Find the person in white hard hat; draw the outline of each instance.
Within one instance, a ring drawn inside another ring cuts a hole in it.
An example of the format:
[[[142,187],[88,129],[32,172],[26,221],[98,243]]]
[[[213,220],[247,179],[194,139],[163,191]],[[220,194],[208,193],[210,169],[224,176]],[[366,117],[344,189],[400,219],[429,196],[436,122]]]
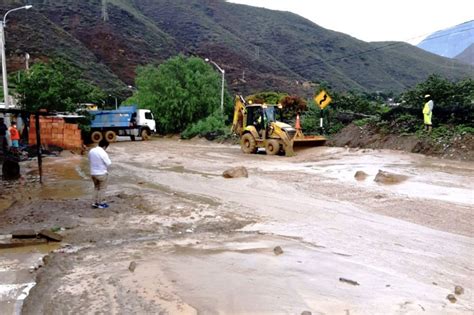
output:
[[[424,126],[426,131],[431,132],[432,128],[432,112],[434,105],[434,103],[432,99],[430,94],[426,94],[424,98],[425,98],[426,103],[425,103],[422,111],[424,116]]]

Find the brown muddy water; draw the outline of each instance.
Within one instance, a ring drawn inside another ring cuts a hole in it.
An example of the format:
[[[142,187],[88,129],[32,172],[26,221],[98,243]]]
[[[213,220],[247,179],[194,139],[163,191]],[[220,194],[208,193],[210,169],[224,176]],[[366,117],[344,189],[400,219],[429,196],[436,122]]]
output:
[[[17,180],[5,181],[0,181],[0,212],[8,208],[18,201],[41,199],[62,200],[82,197],[91,191],[91,185],[87,175],[87,160],[80,156],[66,154],[62,157],[45,157],[43,165],[43,183],[41,184],[36,163],[32,161],[21,163],[21,178]],[[0,314],[20,314],[23,302],[30,290],[35,284],[35,275],[32,271],[42,265],[42,258],[49,253],[61,247],[61,243],[48,243],[39,245],[5,249],[0,249]],[[0,236],[4,238],[9,235]]]

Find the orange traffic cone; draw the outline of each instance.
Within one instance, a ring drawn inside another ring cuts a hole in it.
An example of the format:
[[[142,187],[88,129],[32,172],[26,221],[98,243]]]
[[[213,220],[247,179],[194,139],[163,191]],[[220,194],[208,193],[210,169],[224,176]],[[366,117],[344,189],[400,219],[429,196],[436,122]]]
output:
[[[296,132],[295,139],[299,139],[304,138],[304,136],[301,129],[300,118],[299,114],[297,114],[296,119],[295,126]]]
[[[300,117],[298,113],[296,117],[295,129],[300,130],[301,128],[300,121]]]

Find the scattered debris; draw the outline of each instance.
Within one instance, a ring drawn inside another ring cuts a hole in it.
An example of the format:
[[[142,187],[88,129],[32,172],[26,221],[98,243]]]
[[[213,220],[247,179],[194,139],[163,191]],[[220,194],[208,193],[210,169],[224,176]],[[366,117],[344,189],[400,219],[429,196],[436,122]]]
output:
[[[31,229],[26,229],[24,230],[18,230],[14,231],[11,235],[0,235],[0,249],[5,248],[12,248],[45,244],[51,241],[57,242],[61,242],[63,238],[60,234],[58,234],[46,229],[42,230],[38,233]]]
[[[309,311],[304,311],[300,314],[303,315],[311,315],[313,314]]]
[[[356,286],[357,286],[361,285],[357,282],[356,281],[344,278],[340,277],[342,278],[339,278],[340,283],[341,282],[343,282]]]
[[[385,184],[396,184],[400,183],[404,181],[408,178],[407,176],[388,172],[380,170],[379,170],[374,180],[375,182]]]
[[[134,272],[137,266],[136,262],[134,261],[132,261],[129,266],[128,268],[130,272]]]
[[[15,239],[26,239],[35,238],[37,237],[37,233],[33,230],[32,229],[28,229],[26,230],[19,230],[12,232],[12,238]]]
[[[446,298],[452,303],[456,303],[457,300],[454,294],[448,294]]]
[[[280,246],[276,246],[273,250],[273,251],[275,255],[279,255],[283,254],[283,251],[281,247]]]
[[[454,292],[456,295],[460,295],[464,293],[464,288],[462,286],[456,285],[455,288]]]
[[[0,241],[0,249],[11,248],[23,247],[27,246],[40,245],[45,244],[49,241],[45,240],[47,239],[41,238],[17,239],[14,239],[10,237],[11,238],[2,238]]]
[[[432,282],[433,285],[438,285],[437,282]]]
[[[357,171],[354,176],[356,180],[361,181],[365,180],[368,176],[368,174],[363,171]]]
[[[421,307],[420,308],[424,311],[425,311],[425,308],[420,304],[417,305]]]
[[[226,178],[231,178],[248,177],[248,172],[246,168],[242,166],[238,167],[235,167],[227,170],[223,172],[223,177]]]
[[[38,235],[43,237],[50,241],[61,242],[63,238],[60,234],[50,231],[52,230],[42,229],[38,234]]]

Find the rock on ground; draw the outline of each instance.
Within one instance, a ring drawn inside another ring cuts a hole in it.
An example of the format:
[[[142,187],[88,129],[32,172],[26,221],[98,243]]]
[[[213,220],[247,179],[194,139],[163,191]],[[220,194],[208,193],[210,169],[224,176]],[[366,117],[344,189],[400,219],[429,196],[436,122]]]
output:
[[[238,167],[235,167],[227,170],[223,172],[223,177],[226,178],[238,178],[243,177],[247,178],[248,176],[248,172],[246,168],[242,166]]]
[[[385,184],[397,184],[404,181],[408,178],[407,176],[388,172],[386,171],[379,170],[374,180],[375,182]]]

